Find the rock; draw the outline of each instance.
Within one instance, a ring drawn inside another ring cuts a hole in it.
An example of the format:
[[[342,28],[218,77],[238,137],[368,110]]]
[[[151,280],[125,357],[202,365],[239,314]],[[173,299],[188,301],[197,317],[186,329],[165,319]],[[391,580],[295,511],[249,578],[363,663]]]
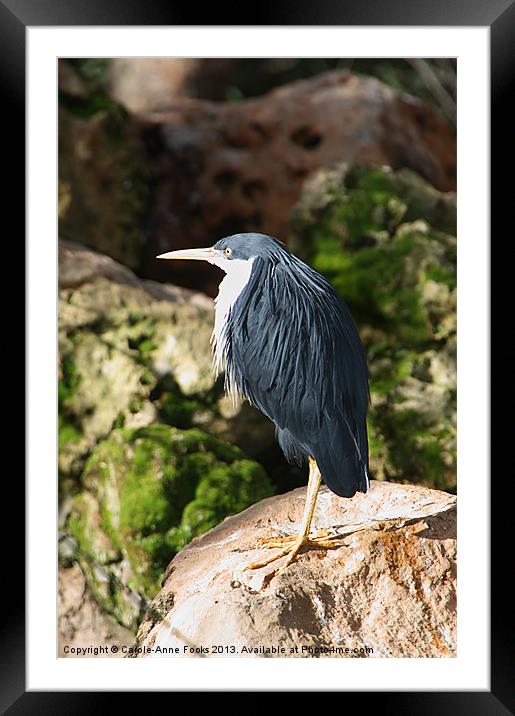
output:
[[[369,422],[372,475],[378,479],[407,480],[453,491],[456,486],[456,200],[455,193],[441,193],[408,169],[395,172],[388,168],[371,168],[342,164],[315,174],[306,184],[292,217],[293,235],[289,243],[294,251],[327,277],[349,305],[367,349],[371,391]]]
[[[165,394],[187,402],[189,396],[203,395],[214,388],[209,341],[212,329],[212,302],[175,287],[141,281],[130,271],[108,258],[66,242],[60,242],[59,343],[60,471],[65,474],[79,474],[85,457],[99,439],[107,435],[114,426],[135,426],[148,424],[159,416],[160,402]],[[192,398],[189,408],[191,413],[199,407]],[[153,391],[160,397],[153,402],[148,399]]]
[[[66,239],[79,242],[113,257],[132,268],[138,268],[145,237],[144,233],[148,202],[148,178],[139,156],[137,144],[131,134],[131,123],[126,113],[104,95],[96,93],[78,98],[66,93],[70,101],[59,103],[59,235]],[[67,91],[72,91],[67,83]]]
[[[286,559],[254,571],[243,571],[247,564],[271,553],[255,546],[260,537],[294,533],[299,529],[306,489],[298,489],[284,495],[269,498],[228,519],[206,534],[192,541],[169,565],[161,591],[150,606],[139,629],[136,650],[141,656],[170,656],[176,647],[179,655],[195,656],[195,650],[221,644],[223,655],[248,656],[300,656],[397,657],[453,657],[456,653],[456,497],[443,492],[420,487],[372,481],[370,493],[347,500],[339,498],[323,486],[318,501],[312,530],[325,528],[340,538],[340,547],[329,550],[310,549],[278,576],[272,576],[273,570]],[[285,649],[279,653],[262,652],[266,649]]]
[[[156,187],[151,213],[153,229],[145,246],[144,274],[190,286],[201,287],[212,295],[216,292],[215,282],[208,268],[196,262],[186,266],[156,265],[155,255],[174,248],[207,245],[228,234],[245,231],[262,231],[286,240],[290,232],[289,216],[306,178],[318,169],[342,160],[369,164],[411,168],[440,190],[455,189],[455,141],[450,130],[432,109],[410,96],[398,93],[374,78],[354,75],[347,71],[333,71],[311,79],[292,83],[258,98],[234,103],[219,103],[178,98],[166,112],[147,113],[134,121],[145,153],[144,163]]]
[[[200,263],[185,267],[165,266],[154,257],[171,247],[203,245],[236,231],[261,230],[286,240],[290,232],[289,214],[300,193],[304,180],[315,171],[341,160],[413,169],[440,190],[455,189],[455,140],[451,131],[433,109],[411,96],[396,91],[374,78],[337,70],[284,86],[261,97],[237,102],[218,102],[173,95],[177,92],[192,93],[192,82],[205,97],[230,68],[231,60],[207,61],[183,58],[174,60],[90,60],[62,61],[59,65],[59,235],[107,254],[143,275],[215,293],[215,275]],[[158,101],[167,111],[148,111]],[[140,82],[139,93],[134,93],[133,81]],[[152,77],[141,89],[141,77]],[[129,113],[113,96],[129,106]],[[131,86],[124,85],[126,72]]]
[[[135,638],[131,631],[123,627],[107,614],[101,610],[89,593],[84,575],[79,565],[75,563],[70,565],[59,565],[58,578],[59,610],[58,624],[59,632],[59,656],[73,658],[99,656],[105,658],[122,656],[122,648],[130,648]]]
[[[273,488],[261,466],[247,458],[240,449],[197,430],[182,430],[155,423],[142,428],[113,430],[109,436],[96,447],[87,461],[81,479],[80,491],[72,499],[63,530],[77,542],[76,558],[85,573],[91,593],[104,610],[128,628],[135,629],[141,617],[142,605],[158,591],[164,570],[170,559],[194,537],[213,527],[226,517],[273,493]]]
[[[227,82],[235,63],[234,59],[168,58],[114,58],[110,61],[107,81],[109,94],[118,102],[131,112],[135,113],[163,109],[177,97],[202,97],[213,100],[223,100]]]

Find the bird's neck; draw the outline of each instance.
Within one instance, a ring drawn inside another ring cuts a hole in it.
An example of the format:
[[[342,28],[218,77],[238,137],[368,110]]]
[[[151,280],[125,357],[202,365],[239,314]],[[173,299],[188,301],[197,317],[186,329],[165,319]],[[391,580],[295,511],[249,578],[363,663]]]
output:
[[[224,369],[225,361],[226,335],[226,328],[231,310],[250,279],[254,259],[244,260],[233,259],[230,269],[220,284],[218,294],[215,300],[215,322],[211,340],[213,351],[213,368],[217,375]]]

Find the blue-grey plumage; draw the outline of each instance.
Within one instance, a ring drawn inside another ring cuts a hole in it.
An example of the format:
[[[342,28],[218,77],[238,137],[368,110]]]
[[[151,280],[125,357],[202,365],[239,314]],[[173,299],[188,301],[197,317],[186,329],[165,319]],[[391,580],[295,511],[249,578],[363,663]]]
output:
[[[368,487],[368,445],[366,421],[369,398],[367,367],[364,348],[347,305],[321,275],[294,255],[278,240],[262,234],[248,233],[222,238],[212,248],[165,253],[162,258],[201,258],[219,266],[226,272],[217,301],[213,344],[215,369],[225,368],[227,393],[243,396],[275,423],[277,439],[287,459],[300,464],[310,457],[314,458],[328,488],[339,496],[350,497],[357,491],[366,492]]]

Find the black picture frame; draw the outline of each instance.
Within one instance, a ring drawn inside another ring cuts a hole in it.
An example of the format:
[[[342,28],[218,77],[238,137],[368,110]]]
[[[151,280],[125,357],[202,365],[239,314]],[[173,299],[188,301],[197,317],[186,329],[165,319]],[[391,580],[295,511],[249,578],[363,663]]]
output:
[[[202,6],[202,23],[198,23],[199,7],[181,7],[174,2],[133,0],[0,0],[0,76],[2,80],[4,115],[4,170],[9,180],[9,203],[3,207],[4,218],[16,216],[17,233],[22,233],[25,213],[25,48],[27,27],[86,25],[318,25],[482,26],[491,28],[491,169],[494,179],[491,197],[491,247],[498,243],[497,253],[491,249],[491,259],[502,255],[504,260],[497,264],[498,275],[491,285],[491,330],[497,323],[499,339],[491,354],[491,374],[500,376],[497,392],[492,386],[491,407],[506,401],[506,379],[515,356],[503,331],[503,309],[510,306],[510,263],[503,256],[511,237],[500,232],[512,204],[513,181],[509,179],[514,162],[513,117],[510,111],[510,80],[515,73],[515,0],[455,0],[422,0],[324,1],[310,2],[303,0],[256,4],[249,8],[231,7],[228,13],[220,3]],[[345,692],[341,707],[363,711],[378,707],[385,713],[408,714],[497,715],[515,713],[513,635],[514,609],[508,572],[512,563],[511,541],[503,529],[509,524],[511,471],[503,459],[512,438],[508,420],[501,420],[491,434],[492,529],[491,534],[491,691],[401,692]],[[15,715],[28,713],[77,714],[108,711],[119,705],[120,693],[25,692],[25,610],[21,585],[25,581],[19,533],[16,550],[3,546],[3,574],[9,576],[3,584],[10,598],[2,614],[2,637],[0,653],[0,711]],[[4,509],[24,505],[24,485],[21,479],[12,482]],[[266,708],[266,694],[257,694],[252,708]],[[130,695],[134,708],[139,702],[139,693]],[[5,158],[10,148],[14,152],[12,161]]]

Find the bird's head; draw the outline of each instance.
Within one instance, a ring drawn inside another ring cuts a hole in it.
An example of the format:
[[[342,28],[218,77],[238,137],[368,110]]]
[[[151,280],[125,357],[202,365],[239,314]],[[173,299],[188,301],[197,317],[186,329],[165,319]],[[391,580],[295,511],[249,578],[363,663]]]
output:
[[[242,268],[243,264],[247,265],[257,257],[267,260],[277,261],[283,253],[287,251],[284,245],[278,240],[267,235],[256,233],[242,233],[226,237],[218,241],[211,247],[206,248],[188,249],[173,251],[157,256],[158,259],[175,259],[198,260],[206,261],[221,268],[225,273],[229,274]]]

